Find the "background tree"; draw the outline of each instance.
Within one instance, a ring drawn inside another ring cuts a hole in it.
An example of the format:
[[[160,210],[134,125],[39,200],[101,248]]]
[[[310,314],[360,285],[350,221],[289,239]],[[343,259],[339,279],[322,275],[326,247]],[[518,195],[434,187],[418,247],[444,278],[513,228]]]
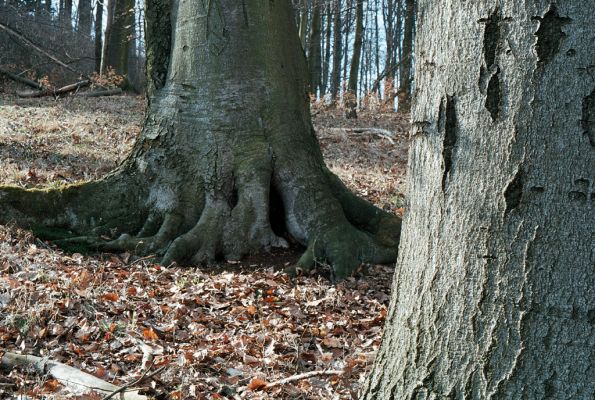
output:
[[[362,48],[364,28],[363,25],[363,0],[357,0],[356,9],[356,24],[355,37],[352,56],[349,79],[347,87],[347,94],[345,104],[347,118],[356,118],[357,116],[356,110],[357,106],[358,77],[360,73],[360,61]]]
[[[95,39],[94,45],[95,65],[95,71],[99,73],[101,72],[101,66],[103,50],[103,24],[104,4],[102,0],[96,1],[95,23],[94,27]]]
[[[412,62],[413,42],[415,18],[415,0],[405,0],[405,19],[401,57],[400,81],[398,99],[398,110],[403,111],[409,111],[410,107],[412,71]]]
[[[595,35],[590,2],[575,0],[557,3],[510,0],[501,2],[477,1],[472,8],[463,0],[420,0],[417,48],[417,98],[413,110],[412,144],[410,149],[408,195],[410,199],[383,342],[362,398],[366,399],[455,398],[522,398],[591,399],[595,390],[593,378],[595,288],[593,227],[595,190],[595,91],[589,69],[594,63],[591,38]]]
[[[343,278],[366,262],[383,263],[395,260],[400,230],[400,219],[377,208],[352,194],[325,166],[310,120],[307,68],[295,26],[290,2],[239,2],[235,0],[220,0],[209,2],[150,0],[146,3],[146,37],[149,107],[144,128],[128,159],[116,170],[101,180],[57,189],[37,190],[0,186],[0,223],[14,222],[56,239],[62,245],[82,244],[107,250],[128,250],[143,254],[159,254],[164,265],[173,262],[209,263],[219,258],[234,260],[252,252],[287,245],[283,232],[307,247],[298,267],[308,269],[320,263],[330,263],[337,278]],[[101,235],[111,235],[113,240],[105,241]]]
[[[92,13],[91,0],[78,0],[78,13],[77,32],[84,35],[91,35],[92,18]]]
[[[314,0],[312,4],[312,19],[309,42],[308,58],[308,62],[310,78],[310,91],[316,95],[321,85],[322,64],[321,45],[322,36],[321,33],[321,13],[322,1]]]
[[[330,89],[332,102],[337,100],[340,93],[341,85],[341,72],[342,50],[342,37],[341,0],[334,0],[333,19],[333,51],[332,68],[330,82],[331,87]]]
[[[331,60],[331,45],[332,27],[332,23],[334,19],[333,15],[333,5],[327,0],[325,8],[326,12],[325,19],[325,33],[324,38],[325,42],[324,49],[324,57],[322,77],[321,97],[327,94],[329,87],[329,75]]]
[[[134,0],[109,0],[107,7],[106,27],[102,55],[102,66],[101,71],[103,75],[106,71],[107,66],[112,67],[117,74],[126,77],[128,73],[129,62],[129,56],[131,45],[131,38],[133,33],[134,19]],[[126,81],[123,86],[126,86]]]
[[[60,5],[59,18],[62,24],[70,30],[72,27],[72,21],[73,1],[71,0],[61,0]]]

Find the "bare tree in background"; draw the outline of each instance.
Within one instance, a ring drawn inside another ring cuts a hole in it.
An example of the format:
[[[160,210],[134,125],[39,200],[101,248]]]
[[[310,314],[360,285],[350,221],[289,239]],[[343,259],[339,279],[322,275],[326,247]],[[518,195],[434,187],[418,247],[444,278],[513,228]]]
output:
[[[316,96],[321,85],[321,79],[322,67],[321,63],[322,59],[321,50],[321,42],[322,38],[321,31],[321,0],[313,0],[312,7],[312,18],[309,42],[308,61],[310,80],[310,91]]]
[[[360,61],[362,48],[364,28],[363,25],[363,0],[357,0],[356,9],[356,21],[355,40],[354,42],[352,58],[345,102],[345,114],[347,118],[357,118],[357,96],[358,76],[360,72]]]
[[[90,0],[78,0],[78,12],[77,32],[84,35],[91,35],[92,19],[92,9],[91,5],[92,1]]]
[[[129,54],[131,42],[131,37],[133,33],[132,29],[134,25],[134,0],[108,0],[107,5],[107,17],[101,64],[101,73],[105,74],[108,67],[111,67],[117,74],[126,78],[129,66]],[[125,79],[123,85],[125,88],[128,84],[127,79]]]
[[[410,110],[411,102],[412,59],[414,34],[415,14],[415,0],[405,0],[405,20],[403,37],[402,54],[400,74],[400,83],[398,93],[398,111],[408,112]]]

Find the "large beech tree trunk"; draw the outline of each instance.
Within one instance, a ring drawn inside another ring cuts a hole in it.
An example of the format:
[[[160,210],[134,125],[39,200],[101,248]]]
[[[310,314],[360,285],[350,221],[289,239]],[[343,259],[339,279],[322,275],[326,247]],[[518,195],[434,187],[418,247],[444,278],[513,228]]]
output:
[[[593,375],[595,304],[595,165],[594,82],[590,71],[595,63],[593,49],[592,1],[574,0],[560,2],[508,0],[496,3],[485,0],[470,3],[462,0],[420,0],[416,71],[417,96],[414,106],[408,194],[411,203],[406,218],[383,341],[362,399],[592,399],[595,392]]]
[[[338,279],[345,277],[363,262],[390,262],[395,259],[401,220],[354,196],[325,166],[310,121],[306,63],[294,25],[290,1],[214,0],[208,2],[151,0],[146,3],[146,38],[150,104],[144,128],[131,154],[122,166],[102,180],[58,190],[27,190],[11,187],[0,187],[0,222],[14,221],[39,228],[61,226],[80,236],[60,239],[59,244],[85,244],[109,250],[133,250],[141,254],[162,254],[162,263],[180,262],[209,263],[218,258],[237,259],[248,253],[288,244],[272,227],[282,224],[293,238],[308,247],[298,266],[307,269],[324,262],[331,264]],[[280,216],[270,212],[272,201],[282,206]],[[115,235],[116,239],[106,242],[99,238],[101,234]]]

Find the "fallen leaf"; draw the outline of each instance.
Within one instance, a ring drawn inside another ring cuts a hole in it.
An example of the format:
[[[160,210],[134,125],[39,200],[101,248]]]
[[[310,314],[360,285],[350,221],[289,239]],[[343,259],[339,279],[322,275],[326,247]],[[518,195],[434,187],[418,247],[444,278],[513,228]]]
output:
[[[143,337],[148,340],[154,341],[158,339],[159,338],[158,336],[150,326],[149,328],[145,328],[143,331]]]
[[[102,298],[103,300],[115,302],[116,301],[119,299],[119,295],[116,293],[107,293],[102,296]]]
[[[252,379],[251,382],[247,386],[249,390],[255,391],[260,390],[266,387],[268,385],[267,384],[264,380],[256,378]]]

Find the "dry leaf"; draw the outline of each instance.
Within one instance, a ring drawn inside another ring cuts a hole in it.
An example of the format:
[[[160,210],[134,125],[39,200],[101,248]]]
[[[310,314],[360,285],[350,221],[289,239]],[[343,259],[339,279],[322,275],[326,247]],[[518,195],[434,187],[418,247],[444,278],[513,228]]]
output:
[[[252,305],[246,307],[246,311],[251,315],[253,316],[254,315],[257,313],[257,309],[256,306]]]
[[[267,384],[264,380],[256,378],[252,379],[251,382],[247,386],[249,390],[255,391],[260,390],[266,387],[268,385]]]
[[[143,331],[143,337],[148,340],[154,341],[160,338],[158,336],[151,327],[148,328],[145,328]]]
[[[51,379],[51,380],[46,381],[43,386],[44,390],[47,392],[56,392],[61,384],[60,383],[59,381],[55,379]]]
[[[115,302],[116,301],[119,299],[119,295],[116,293],[107,293],[102,296],[102,298],[103,300]]]

